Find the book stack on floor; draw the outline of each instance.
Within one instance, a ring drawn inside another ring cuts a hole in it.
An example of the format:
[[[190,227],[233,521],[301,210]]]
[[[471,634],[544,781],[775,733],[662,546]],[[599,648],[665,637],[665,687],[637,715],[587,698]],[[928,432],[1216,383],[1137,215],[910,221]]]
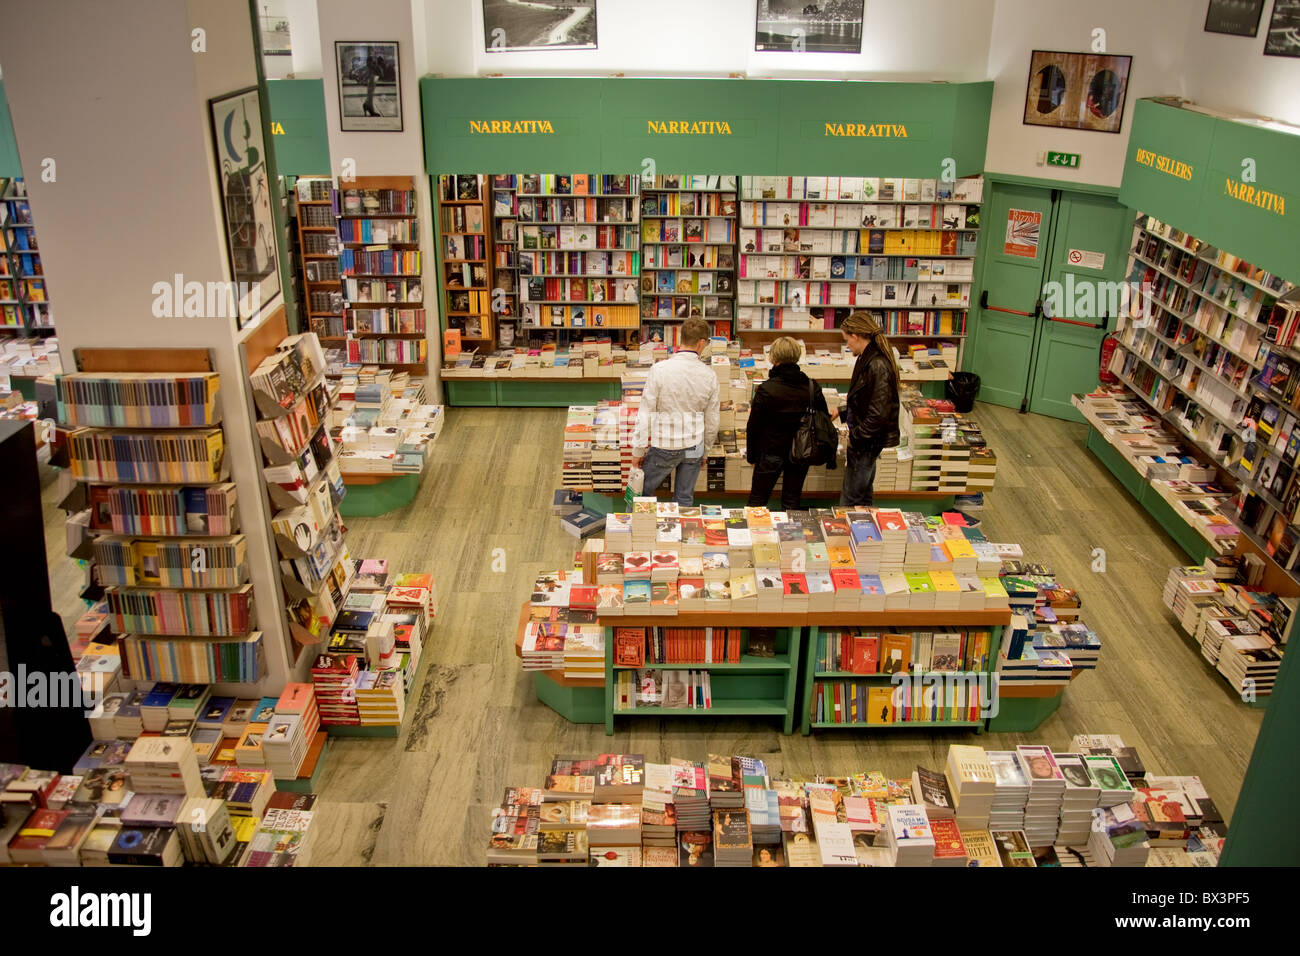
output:
[[[262,747],[266,766],[277,780],[293,780],[298,778],[320,730],[320,718],[313,685],[309,683],[288,683],[279,699],[262,740]]]
[[[358,670],[358,658],[354,655],[337,655],[319,654],[311,670],[314,689],[323,725],[358,726],[360,721],[355,692]]]
[[[1250,583],[1254,568],[1244,559],[1217,558],[1201,567],[1176,567],[1170,570],[1164,593],[1165,603],[1173,612],[1182,630],[1196,640],[1203,656],[1245,701],[1271,694],[1290,634],[1294,629],[1300,597],[1275,595],[1260,590]]]

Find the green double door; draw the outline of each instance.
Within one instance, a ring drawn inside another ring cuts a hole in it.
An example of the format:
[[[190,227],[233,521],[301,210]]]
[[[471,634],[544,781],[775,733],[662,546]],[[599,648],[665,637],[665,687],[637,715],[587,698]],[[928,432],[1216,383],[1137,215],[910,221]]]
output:
[[[1124,280],[1133,213],[1112,197],[992,181],[984,207],[981,293],[971,310],[971,337],[962,367],[981,376],[980,400],[1068,420],[1083,420],[1070,403],[1071,394],[1092,390],[1097,385],[1100,344],[1107,330],[1114,328],[1118,283]]]

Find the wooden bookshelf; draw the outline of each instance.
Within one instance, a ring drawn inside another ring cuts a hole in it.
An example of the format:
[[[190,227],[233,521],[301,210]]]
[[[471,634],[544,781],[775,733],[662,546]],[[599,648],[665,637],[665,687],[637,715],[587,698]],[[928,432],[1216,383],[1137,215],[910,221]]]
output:
[[[714,334],[731,338],[735,313],[737,228],[737,176],[729,175],[666,174],[643,178],[641,188],[641,232],[642,254],[641,298],[642,341],[655,341],[656,335],[669,346],[677,345],[677,323],[690,316],[708,319]]]
[[[223,548],[244,546],[235,504],[221,533],[160,534],[107,527],[87,529],[88,540],[70,553],[90,560],[89,575],[104,590],[112,606],[113,596],[176,595],[182,600],[195,595],[234,595],[249,586],[249,553],[234,563],[221,564]],[[147,631],[112,621],[110,626],[122,649],[123,674],[131,679],[246,686],[259,684],[267,672],[265,648],[250,594],[246,626],[236,629],[231,619],[212,618],[210,627],[189,631],[163,630],[161,620]],[[212,356],[206,349],[81,349],[75,353],[79,371],[108,378],[143,372],[164,375],[211,374]],[[133,434],[148,435],[152,430],[174,433],[222,427],[220,380],[202,421],[183,426],[133,429]],[[158,581],[151,580],[145,555],[171,550],[173,559],[178,545],[188,553],[183,566],[173,563],[169,573],[160,559]],[[80,415],[66,405],[56,377],[60,416],[66,426],[81,431],[123,431],[120,426],[87,426],[75,424]],[[228,482],[224,472],[214,481],[184,481],[153,484],[158,491],[177,484],[211,489]],[[70,495],[60,506],[74,511],[86,506],[85,493]],[[94,485],[148,488],[148,484],[128,481],[96,480]],[[186,574],[187,582],[165,581],[163,574]],[[243,649],[233,661],[225,645],[238,644]],[[188,654],[179,660],[172,650],[174,643],[185,647]],[[110,573],[99,560],[117,557],[110,566],[121,569]],[[197,552],[204,555],[204,565],[197,569],[191,562]],[[220,578],[215,573],[224,566],[227,574]]]
[[[337,187],[335,207],[344,308],[340,331],[349,365],[371,364],[410,371],[417,376],[426,376],[428,354],[416,190],[412,176],[358,177]]]
[[[335,222],[337,197],[332,180],[328,177],[305,177],[298,177],[296,185],[299,273],[303,285],[307,319],[306,327],[323,339],[330,338],[341,339],[343,335],[343,292],[338,263],[339,242]]]
[[[793,177],[744,176],[741,181],[737,294],[737,336],[743,339],[766,330],[781,330],[790,316],[810,314],[821,329],[791,331],[838,336],[838,325],[856,308],[883,312],[886,335],[913,340],[962,340],[966,331],[982,202],[982,179],[943,181],[887,178]]]
[[[630,175],[572,174],[520,174],[516,175],[518,299],[521,327],[532,337],[536,330],[549,330],[559,338],[570,334],[574,341],[586,334],[619,336],[623,342],[638,326],[641,251],[639,231],[639,178]]]
[[[23,179],[0,179],[0,333],[11,332],[26,337],[50,334],[55,332],[37,238]]]
[[[495,349],[496,333],[492,305],[493,285],[496,275],[492,238],[494,227],[490,216],[493,200],[489,185],[490,177],[484,174],[450,174],[438,176],[438,250],[444,299],[445,329],[459,330],[463,351],[474,349],[485,354]]]

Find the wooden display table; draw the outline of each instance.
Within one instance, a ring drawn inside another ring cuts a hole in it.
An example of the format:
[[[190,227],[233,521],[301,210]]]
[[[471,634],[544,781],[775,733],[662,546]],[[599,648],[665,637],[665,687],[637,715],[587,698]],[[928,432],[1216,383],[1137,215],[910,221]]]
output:
[[[604,706],[605,694],[603,684],[590,680],[582,680],[565,677],[562,670],[532,671],[535,691],[539,700],[566,719],[573,723],[598,724],[604,722]],[[531,604],[527,601],[522,604],[514,641],[515,655],[522,658],[522,647]]]

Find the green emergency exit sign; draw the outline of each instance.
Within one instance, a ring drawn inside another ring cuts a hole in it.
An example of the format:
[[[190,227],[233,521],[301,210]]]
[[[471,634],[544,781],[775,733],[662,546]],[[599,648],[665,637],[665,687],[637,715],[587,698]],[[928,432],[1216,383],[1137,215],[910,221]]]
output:
[[[1081,154],[1052,151],[1048,151],[1047,156],[1047,165],[1075,168],[1079,167],[1081,160]]]

